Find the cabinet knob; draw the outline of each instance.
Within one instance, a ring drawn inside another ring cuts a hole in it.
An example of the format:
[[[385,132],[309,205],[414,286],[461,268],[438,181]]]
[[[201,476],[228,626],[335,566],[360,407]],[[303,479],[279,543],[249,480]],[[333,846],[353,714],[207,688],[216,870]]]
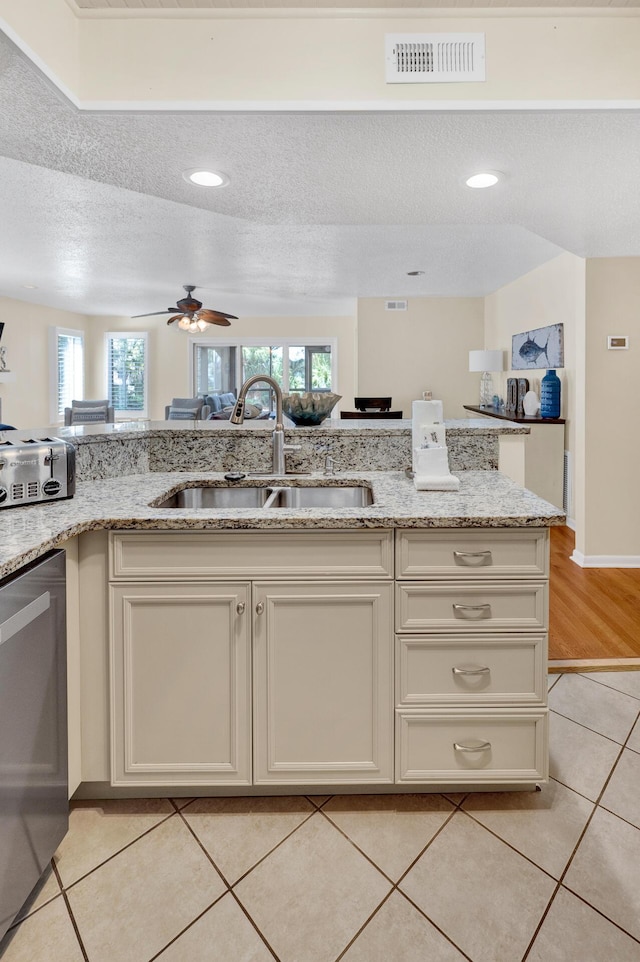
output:
[[[264,607],[265,607],[263,602],[258,602],[255,609],[256,613],[256,614],[261,615],[264,611]]]
[[[238,615],[242,615],[245,611],[246,606],[244,602],[239,602],[236,607],[237,613]]]

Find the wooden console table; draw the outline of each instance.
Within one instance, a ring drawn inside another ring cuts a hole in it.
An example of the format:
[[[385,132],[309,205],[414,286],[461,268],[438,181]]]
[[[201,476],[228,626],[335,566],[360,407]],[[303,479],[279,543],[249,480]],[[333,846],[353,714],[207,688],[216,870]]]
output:
[[[464,409],[480,414],[521,424],[566,424],[565,419],[561,418],[554,419],[550,418],[542,418],[538,415],[534,416],[529,416],[525,415],[519,416],[505,412],[503,408],[498,409],[493,407],[484,407],[469,405],[463,405]]]
[[[538,416],[518,416],[505,413],[503,409],[470,405],[463,405],[464,409],[478,415],[505,420],[530,427],[530,434],[526,437],[524,446],[510,445],[509,437],[501,438],[499,467],[501,471],[539,496],[559,507],[563,507],[564,481],[565,419],[544,419]]]

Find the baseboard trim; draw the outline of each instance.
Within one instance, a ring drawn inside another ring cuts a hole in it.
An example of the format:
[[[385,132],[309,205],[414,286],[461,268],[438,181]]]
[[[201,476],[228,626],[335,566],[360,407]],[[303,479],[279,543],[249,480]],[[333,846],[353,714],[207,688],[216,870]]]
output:
[[[588,568],[640,568],[640,556],[590,555],[585,555],[580,550],[575,549],[570,557],[572,561],[581,567]]]
[[[590,671],[640,670],[640,658],[607,658],[605,659],[559,659],[549,660],[548,665],[548,671],[552,673]]]

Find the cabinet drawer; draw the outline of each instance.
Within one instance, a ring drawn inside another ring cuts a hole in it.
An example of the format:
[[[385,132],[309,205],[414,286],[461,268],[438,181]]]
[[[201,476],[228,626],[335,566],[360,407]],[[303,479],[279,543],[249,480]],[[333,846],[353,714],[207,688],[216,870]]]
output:
[[[253,577],[285,577],[289,580],[308,577],[389,578],[393,576],[393,532],[386,530],[354,531],[219,531],[175,532],[163,531],[110,533],[110,576],[112,580],[210,580],[218,578]]]
[[[492,632],[503,630],[543,631],[547,629],[548,611],[547,597],[548,589],[546,583],[515,582],[456,583],[436,582],[428,584],[400,583],[396,584],[396,627],[398,632],[440,632],[444,631],[467,632]]]
[[[534,580],[547,577],[549,568],[549,546],[548,529],[514,529],[502,531],[491,529],[412,530],[398,531],[396,543],[396,569],[398,578],[423,580],[427,578],[456,579],[460,578],[487,579],[525,578]]]
[[[548,776],[547,753],[548,729],[546,710],[533,711],[446,711],[437,709],[429,712],[404,710],[396,712],[396,781],[402,783],[420,782],[439,783],[472,783],[479,785],[545,781]]]
[[[516,635],[490,636],[424,637],[399,634],[396,639],[396,702],[398,707],[458,705],[546,705],[546,635]]]

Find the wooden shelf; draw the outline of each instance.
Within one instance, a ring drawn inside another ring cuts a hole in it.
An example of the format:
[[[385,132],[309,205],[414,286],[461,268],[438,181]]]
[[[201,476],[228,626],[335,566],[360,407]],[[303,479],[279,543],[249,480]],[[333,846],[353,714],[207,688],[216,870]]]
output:
[[[562,418],[542,418],[538,415],[534,416],[517,416],[514,414],[507,414],[504,410],[491,407],[483,407],[471,405],[463,405],[464,409],[487,416],[509,421],[520,424],[565,424],[566,420]]]

